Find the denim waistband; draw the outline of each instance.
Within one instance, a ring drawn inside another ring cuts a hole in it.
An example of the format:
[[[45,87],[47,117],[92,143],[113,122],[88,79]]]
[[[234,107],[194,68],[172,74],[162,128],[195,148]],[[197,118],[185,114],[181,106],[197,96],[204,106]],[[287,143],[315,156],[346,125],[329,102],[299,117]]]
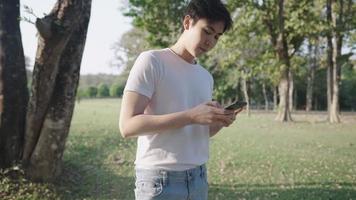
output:
[[[145,177],[149,177],[154,178],[152,177],[158,178],[162,178],[179,181],[185,181],[195,177],[196,176],[206,176],[206,165],[204,164],[197,167],[190,169],[182,171],[173,171],[161,169],[136,169],[136,178],[139,179],[144,179]]]

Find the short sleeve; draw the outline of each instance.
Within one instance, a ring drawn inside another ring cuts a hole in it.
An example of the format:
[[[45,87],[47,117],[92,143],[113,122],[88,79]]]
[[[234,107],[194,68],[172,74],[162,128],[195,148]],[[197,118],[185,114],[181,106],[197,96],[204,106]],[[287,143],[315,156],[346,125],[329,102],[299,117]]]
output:
[[[139,55],[134,64],[129,74],[129,75],[124,91],[133,91],[143,95],[146,96],[151,99],[152,96],[155,90],[157,83],[159,79],[159,64],[156,58],[149,52],[144,52]]]

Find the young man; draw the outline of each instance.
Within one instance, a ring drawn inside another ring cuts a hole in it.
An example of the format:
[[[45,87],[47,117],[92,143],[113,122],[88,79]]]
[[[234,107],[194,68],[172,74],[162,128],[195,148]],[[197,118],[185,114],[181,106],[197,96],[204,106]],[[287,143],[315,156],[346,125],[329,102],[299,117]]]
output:
[[[223,127],[227,127],[233,122],[238,111],[229,111],[224,109],[216,102],[212,101],[213,81],[211,74],[198,64],[195,59],[213,48],[222,34],[231,27],[232,21],[229,13],[220,0],[192,0],[187,7],[183,20],[183,31],[179,39],[172,47],[160,50],[152,50],[141,53],[137,59],[131,71],[126,85],[121,107],[120,120],[120,130],[123,137],[138,137],[138,144],[135,164],[136,168],[136,184],[135,195],[137,200],[151,200],[155,199],[178,200],[206,200],[208,192],[207,174],[205,164],[208,160],[209,148],[209,137],[213,136]]]

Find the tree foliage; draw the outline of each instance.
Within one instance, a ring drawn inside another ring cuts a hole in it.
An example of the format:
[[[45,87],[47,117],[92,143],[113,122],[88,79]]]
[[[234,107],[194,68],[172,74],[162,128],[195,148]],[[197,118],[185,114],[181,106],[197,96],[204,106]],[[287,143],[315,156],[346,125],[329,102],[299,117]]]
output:
[[[129,5],[125,13],[125,15],[133,18],[133,22],[134,26],[148,32],[146,38],[150,45],[154,47],[165,47],[171,44],[176,39],[180,32],[181,27],[180,25],[182,18],[183,11],[188,0],[163,1],[159,0],[129,0]]]
[[[97,95],[99,97],[109,97],[110,95],[110,93],[109,86],[105,84],[101,84],[98,86]]]

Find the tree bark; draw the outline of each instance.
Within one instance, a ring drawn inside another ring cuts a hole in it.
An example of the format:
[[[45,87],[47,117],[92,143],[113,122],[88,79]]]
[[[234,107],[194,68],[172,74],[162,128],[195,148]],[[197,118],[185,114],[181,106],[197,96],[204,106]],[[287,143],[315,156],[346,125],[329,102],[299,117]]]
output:
[[[25,66],[25,61],[19,24],[20,11],[19,0],[1,0],[0,3],[0,168],[8,167],[20,160],[22,151],[25,126],[26,107],[28,100],[27,80]]]
[[[266,84],[264,81],[262,84],[262,88],[265,104],[265,110],[267,111],[269,108],[269,104],[266,88]]]
[[[279,0],[278,3],[278,35],[275,46],[278,58],[282,62],[281,71],[281,77],[279,85],[279,91],[280,99],[278,113],[275,120],[285,122],[292,121],[289,104],[290,104],[289,96],[290,80],[290,60],[288,50],[288,46],[285,33],[284,24],[284,0]]]
[[[240,91],[241,88],[241,81],[239,77],[236,81],[235,94],[235,101],[237,99],[241,99],[240,94],[241,89]]]
[[[331,0],[327,0],[327,21],[332,25],[331,32],[327,36],[327,58],[328,62],[327,79],[327,100],[329,119],[330,123],[340,123],[339,110],[339,95],[340,73],[341,69],[339,61],[338,61],[341,56],[342,40],[342,35],[340,32],[340,26],[342,25],[343,17],[343,4],[340,0],[339,11],[339,17],[337,20],[336,7],[336,2]]]
[[[278,89],[280,98],[278,109],[278,113],[276,119],[277,121],[288,122],[286,121],[291,121],[291,118],[289,108],[289,92],[288,88],[289,86],[289,82],[287,76],[287,75],[284,76],[280,82],[279,85]]]
[[[333,74],[333,60],[332,62],[333,52],[332,37],[331,33],[328,33],[327,36],[327,110],[329,114],[329,122],[330,120],[330,111],[332,99],[332,93],[333,86],[332,88]],[[330,24],[332,20],[331,11],[332,13],[331,2],[332,0],[327,0],[326,9],[327,16],[327,20]]]
[[[289,110],[291,111],[295,110],[295,107],[297,102],[294,101],[294,94],[295,96],[294,87],[294,79],[293,75],[291,71],[289,71]]]
[[[26,136],[26,141],[23,159],[26,174],[31,180],[38,181],[53,181],[61,172],[61,161],[69,129],[74,107],[76,91],[78,84],[81,61],[85,43],[91,8],[91,0],[65,0],[58,1],[51,13],[47,16],[41,19],[37,19],[36,26],[40,34],[35,66],[33,76],[32,95],[30,99],[27,117]]]
[[[246,109],[248,117],[249,115],[250,117],[250,108],[248,88],[247,78],[244,76],[243,75],[242,82],[242,87],[245,100],[247,103]]]
[[[333,48],[333,55],[332,59],[333,65],[333,81],[332,85],[333,89],[332,98],[329,116],[330,116],[330,122],[333,123],[340,123],[339,108],[339,86],[341,78],[340,79],[341,73],[341,68],[339,58],[341,57],[341,53],[342,43],[343,37],[339,30],[342,25],[343,17],[343,0],[339,0],[340,3],[339,8],[339,17],[337,20],[337,14],[335,11],[336,4],[334,1],[333,4],[334,4],[332,10],[334,10],[334,12],[332,12],[333,34],[333,38],[332,42]]]
[[[278,87],[277,86],[273,86],[274,90],[273,88],[273,110],[277,110],[278,106]]]
[[[318,47],[318,42],[316,39],[316,43],[314,46],[314,51],[313,49],[313,45],[310,38],[308,48],[309,54],[308,73],[307,78],[307,82],[306,101],[306,111],[308,112],[312,110],[313,100],[314,84],[315,76],[315,72],[317,65],[318,51],[319,45]]]

